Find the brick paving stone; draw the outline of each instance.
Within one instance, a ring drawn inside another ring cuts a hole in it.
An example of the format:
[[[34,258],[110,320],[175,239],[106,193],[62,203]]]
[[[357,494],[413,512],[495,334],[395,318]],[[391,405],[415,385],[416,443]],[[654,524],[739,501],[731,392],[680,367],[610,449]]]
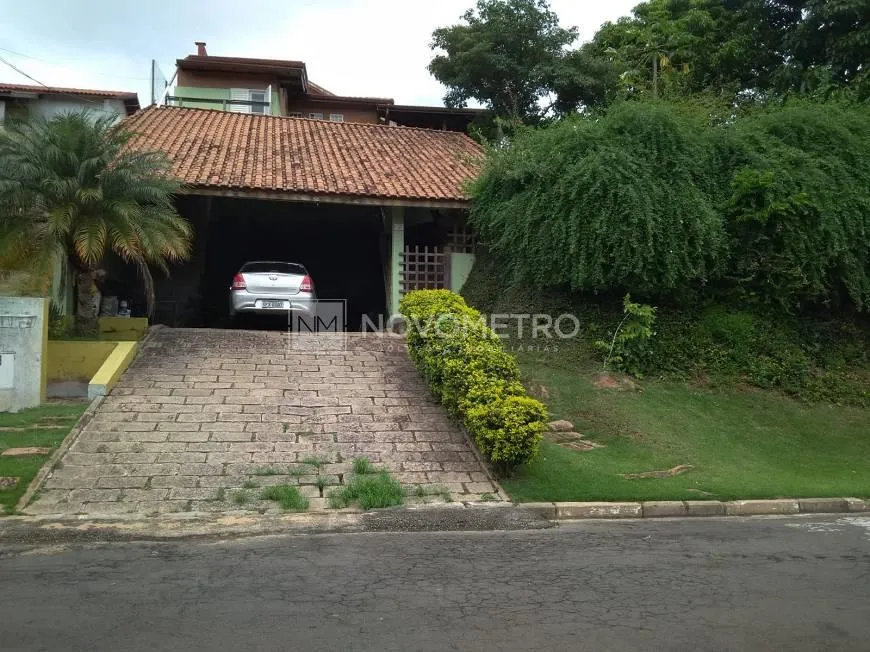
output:
[[[487,473],[481,468],[464,435],[430,393],[409,360],[402,339],[348,333],[346,350],[322,350],[324,338],[292,340],[282,332],[200,330],[157,328],[143,344],[140,353],[46,482],[36,502],[28,509],[33,513],[155,513],[238,510],[230,500],[217,501],[219,488],[232,492],[251,480],[262,486],[286,483],[298,485],[311,501],[311,510],[326,508],[312,473],[290,477],[285,471],[302,466],[302,460],[317,455],[325,460],[318,472],[332,485],[348,479],[354,457],[362,456],[391,471],[399,482],[434,492],[445,488],[455,501],[473,501],[496,492]],[[282,475],[256,476],[263,467],[276,467]],[[280,512],[273,503],[255,501],[258,507]],[[437,496],[428,496],[423,502],[442,500]]]
[[[156,476],[144,479],[149,483],[152,488],[192,488],[197,486],[199,478],[198,476],[189,476],[174,475],[170,476]]]

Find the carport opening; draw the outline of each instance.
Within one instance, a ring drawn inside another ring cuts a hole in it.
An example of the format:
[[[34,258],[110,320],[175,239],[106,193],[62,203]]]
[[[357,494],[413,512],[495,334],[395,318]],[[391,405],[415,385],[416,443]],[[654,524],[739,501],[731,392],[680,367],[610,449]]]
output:
[[[385,271],[385,234],[381,212],[378,207],[232,199],[213,199],[207,210],[207,217],[198,228],[197,243],[205,251],[198,264],[202,271],[195,300],[189,307],[185,325],[218,328],[235,326],[229,315],[229,289],[234,275],[244,263],[257,260],[301,263],[309,270],[319,300],[347,300],[347,329],[359,331],[364,315],[369,315],[374,323],[378,322],[377,316],[386,312]],[[287,319],[285,314],[267,318],[258,317],[242,321],[241,325],[262,328],[287,328]]]

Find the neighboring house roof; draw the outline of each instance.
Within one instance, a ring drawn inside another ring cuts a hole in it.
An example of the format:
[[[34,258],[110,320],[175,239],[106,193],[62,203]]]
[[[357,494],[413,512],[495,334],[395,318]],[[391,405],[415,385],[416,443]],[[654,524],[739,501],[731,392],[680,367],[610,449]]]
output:
[[[179,70],[207,71],[228,73],[265,74],[276,75],[286,83],[292,83],[300,92],[306,92],[308,84],[306,67],[304,62],[296,61],[239,57],[229,57],[205,55],[189,55],[184,58],[175,60]]]
[[[395,101],[391,98],[363,97],[355,96],[341,96],[333,94],[323,95],[316,93],[308,93],[305,98],[308,102],[317,102],[346,104],[363,104],[372,105],[377,108],[383,106],[392,106]]]
[[[383,103],[378,106],[379,110],[387,109],[391,112],[423,113],[461,115],[475,116],[487,113],[487,109],[462,107],[454,108],[439,106],[407,105],[397,105],[390,103]]]
[[[252,73],[264,68],[271,69],[277,69],[296,70],[305,68],[305,63],[301,61],[255,58],[245,57],[232,57],[205,55],[188,55],[184,58],[176,60],[177,65],[183,69],[218,69],[222,70],[237,69],[243,67]]]
[[[309,81],[308,84],[308,93],[311,95],[322,95],[331,96],[335,94],[319,85],[313,82]]]
[[[140,110],[140,106],[137,93],[133,92],[74,88],[13,84],[0,82],[0,99],[5,95],[25,94],[90,97],[106,99],[118,99],[123,101],[128,115]]]
[[[125,120],[124,124],[137,134],[131,145],[137,149],[160,149],[169,154],[175,175],[195,190],[232,190],[289,193],[317,196],[403,200],[414,202],[465,204],[464,185],[478,174],[482,151],[478,144],[462,133],[380,125],[234,113],[216,110],[172,107],[150,107]]]

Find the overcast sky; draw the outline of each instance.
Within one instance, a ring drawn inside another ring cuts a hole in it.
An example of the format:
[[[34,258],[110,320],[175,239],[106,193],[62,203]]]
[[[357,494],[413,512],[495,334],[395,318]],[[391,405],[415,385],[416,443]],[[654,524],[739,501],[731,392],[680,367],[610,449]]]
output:
[[[403,104],[441,104],[443,89],[425,70],[432,55],[429,46],[433,29],[454,23],[475,0],[147,0],[138,3],[115,0],[0,0],[0,56],[46,85],[136,91],[143,106],[150,102],[150,61],[155,58],[167,79],[174,74],[175,60],[195,51],[194,41],[207,40],[209,54],[218,55],[305,60],[310,79],[337,94],[390,97]],[[563,26],[578,26],[582,40],[588,40],[603,22],[628,14],[638,0],[550,0]],[[0,82],[33,83],[0,62]]]

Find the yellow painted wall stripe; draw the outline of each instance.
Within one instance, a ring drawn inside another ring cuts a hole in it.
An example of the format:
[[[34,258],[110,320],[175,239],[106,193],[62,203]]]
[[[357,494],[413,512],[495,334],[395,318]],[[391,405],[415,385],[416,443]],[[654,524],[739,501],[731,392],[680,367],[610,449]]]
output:
[[[88,398],[108,394],[117,381],[133,360],[138,350],[138,342],[132,341],[117,342],[116,347],[91,379],[88,388]]]

